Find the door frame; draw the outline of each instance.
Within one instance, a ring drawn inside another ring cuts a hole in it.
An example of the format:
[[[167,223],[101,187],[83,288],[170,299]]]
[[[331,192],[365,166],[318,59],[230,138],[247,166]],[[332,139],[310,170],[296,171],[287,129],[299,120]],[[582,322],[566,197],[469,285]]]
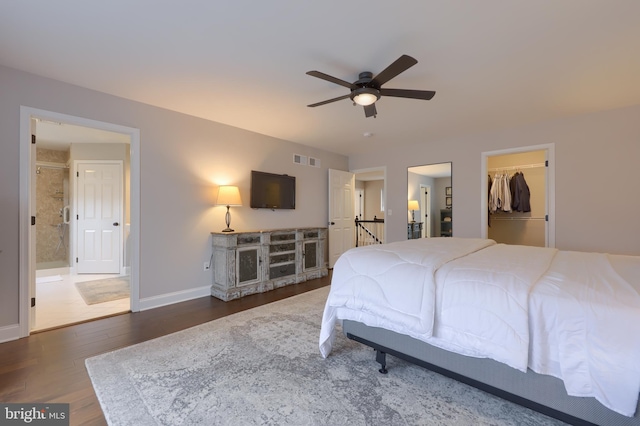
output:
[[[431,205],[432,190],[431,185],[421,184],[419,185],[420,195],[420,203],[422,220],[426,211],[428,214],[428,220],[423,222],[422,233],[421,238],[430,238],[432,234],[432,227],[431,225],[433,220],[432,216]],[[425,188],[427,190],[427,194],[425,197]]]
[[[556,229],[555,218],[555,143],[544,144],[492,151],[482,152],[481,157],[481,199],[480,203],[481,209],[481,214],[480,231],[481,238],[488,238],[488,197],[487,193],[488,187],[488,170],[487,165],[489,157],[496,156],[534,151],[545,151],[545,157],[548,164],[546,168],[546,213],[549,219],[545,221],[546,235],[546,247],[555,248],[556,241],[555,240]]]
[[[136,312],[140,310],[139,284],[140,212],[140,130],[135,128],[24,106],[20,106],[20,207],[19,230],[20,239],[19,258],[19,337],[29,336],[32,325],[30,315],[32,309],[30,301],[35,294],[31,295],[35,280],[35,258],[32,254],[31,236],[35,231],[31,225],[33,206],[31,199],[31,189],[34,173],[31,166],[32,157],[31,150],[31,120],[35,118],[109,131],[128,135],[130,140],[130,222],[131,226],[129,237],[131,252],[130,263],[131,261],[130,282],[131,287],[130,304],[131,311]]]
[[[383,227],[383,242],[386,243],[388,239],[387,226],[389,221],[388,218],[388,207],[387,196],[388,192],[387,187],[387,170],[386,166],[378,166],[380,167],[375,167],[360,169],[355,169],[350,171],[355,174],[356,179],[358,174],[365,174],[375,172],[382,172],[383,188],[383,193],[381,196],[381,202],[385,209],[385,215]]]

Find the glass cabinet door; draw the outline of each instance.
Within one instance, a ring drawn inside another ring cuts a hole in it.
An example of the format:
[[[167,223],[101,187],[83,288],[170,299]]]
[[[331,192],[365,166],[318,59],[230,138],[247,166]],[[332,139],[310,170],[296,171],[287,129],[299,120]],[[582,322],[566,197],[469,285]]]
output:
[[[260,247],[257,246],[250,247],[238,248],[236,262],[236,277],[237,285],[240,286],[257,282],[261,280],[260,265]]]
[[[304,242],[304,270],[318,267],[318,259],[317,255],[318,241],[313,241],[309,242]]]

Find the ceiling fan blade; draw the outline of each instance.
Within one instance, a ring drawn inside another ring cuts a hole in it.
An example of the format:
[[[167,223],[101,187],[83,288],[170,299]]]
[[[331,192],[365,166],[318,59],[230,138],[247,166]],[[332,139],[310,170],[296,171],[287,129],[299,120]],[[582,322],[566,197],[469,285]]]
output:
[[[363,107],[365,108],[364,109],[365,115],[367,117],[371,117],[371,116],[375,117],[377,115],[377,111],[375,105],[375,103]]]
[[[344,99],[348,98],[351,96],[348,94],[346,95],[345,95],[327,100],[320,102],[308,105],[308,107],[315,107],[320,106],[326,104]]]
[[[417,99],[428,100],[432,99],[435,95],[435,91],[412,90],[400,89],[380,89],[380,96],[385,96],[407,98]]]
[[[407,55],[403,55],[377,75],[372,81],[372,83],[376,83],[379,87],[385,83],[398,75],[414,65],[417,64],[417,60]]]
[[[305,74],[312,76],[331,82],[351,89],[355,89],[357,87],[353,85],[353,84],[337,78],[321,72],[317,71],[310,71]]]

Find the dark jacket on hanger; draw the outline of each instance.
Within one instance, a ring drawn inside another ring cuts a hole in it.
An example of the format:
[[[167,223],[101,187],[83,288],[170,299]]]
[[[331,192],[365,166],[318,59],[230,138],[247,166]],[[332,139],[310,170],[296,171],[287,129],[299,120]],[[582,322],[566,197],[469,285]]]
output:
[[[517,172],[512,177],[510,183],[512,210],[520,212],[531,212],[530,199],[530,191],[522,172]]]

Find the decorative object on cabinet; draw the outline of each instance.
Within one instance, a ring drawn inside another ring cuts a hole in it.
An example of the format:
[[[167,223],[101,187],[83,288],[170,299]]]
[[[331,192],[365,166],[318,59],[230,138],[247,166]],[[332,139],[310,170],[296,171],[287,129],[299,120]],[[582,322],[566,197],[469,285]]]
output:
[[[440,235],[442,237],[452,237],[452,210],[448,209],[441,209]]]
[[[415,215],[415,210],[419,210],[420,208],[417,200],[409,200],[408,203],[408,210],[412,211],[411,212],[412,218],[412,222],[415,222],[415,218],[414,213]]]
[[[241,206],[242,203],[238,187],[236,186],[219,186],[218,191],[216,205],[226,206],[227,210],[225,216],[226,228],[221,231],[224,232],[233,232],[234,230],[230,228],[230,214],[229,210],[230,206]]]
[[[408,227],[408,231],[407,238],[410,239],[417,239],[422,237],[422,227],[423,223],[421,222],[414,222],[407,223]]]
[[[326,276],[328,272],[325,262],[325,253],[327,234],[326,228],[300,228],[245,232],[222,233],[212,232],[213,258],[213,273],[212,296],[227,301],[256,293],[261,293],[280,287]]]

